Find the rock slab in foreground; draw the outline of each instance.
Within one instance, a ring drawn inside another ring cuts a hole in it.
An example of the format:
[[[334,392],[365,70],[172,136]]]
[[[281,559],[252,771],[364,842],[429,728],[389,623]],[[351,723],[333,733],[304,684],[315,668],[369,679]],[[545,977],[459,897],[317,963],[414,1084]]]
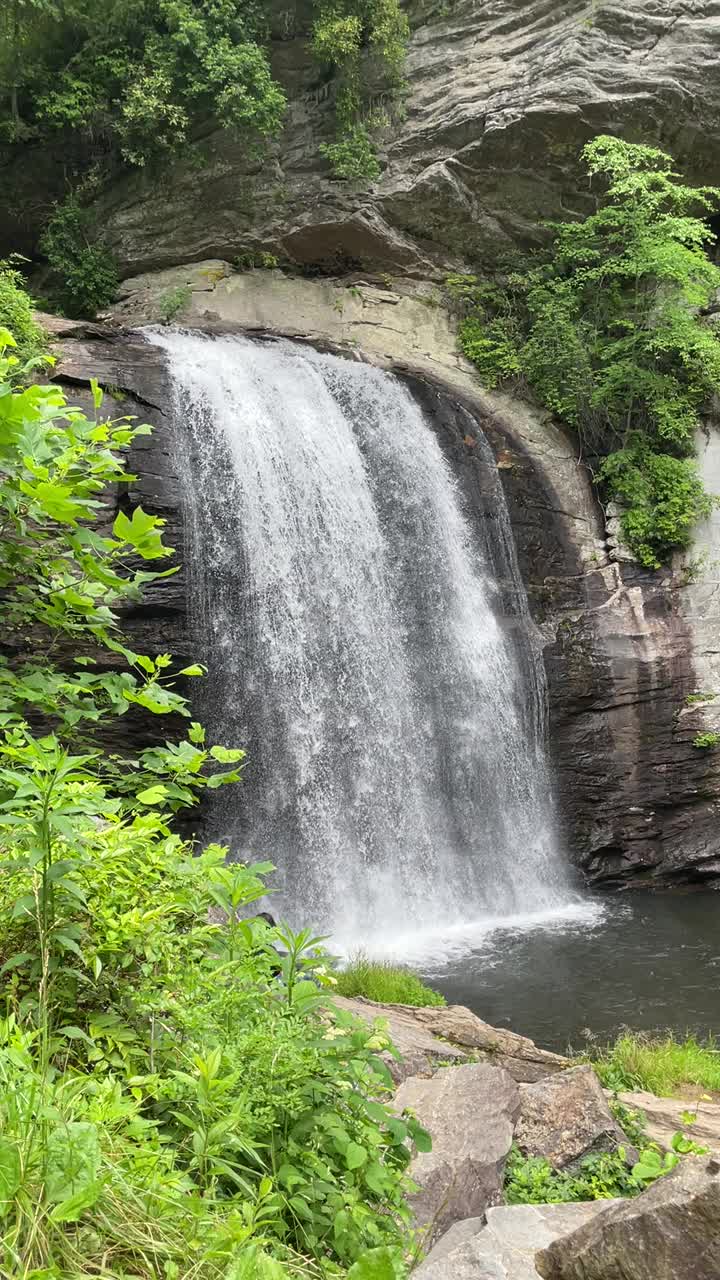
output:
[[[514,1126],[520,1110],[520,1095],[516,1084],[505,1070],[484,1064],[470,1064],[440,1071],[430,1079],[414,1077],[405,1081],[397,1092],[394,1105],[398,1113],[409,1108],[433,1137],[432,1152],[415,1154],[408,1172],[420,1190],[408,1197],[417,1225],[427,1229],[426,1246],[436,1240],[455,1223],[471,1217],[481,1217],[488,1207],[500,1202],[506,1158],[512,1143]]]
[[[538,1274],[534,1264],[534,1256],[539,1249],[545,1248],[558,1238],[586,1224],[608,1207],[607,1200],[588,1203],[502,1206],[488,1209],[486,1227],[477,1219],[455,1225],[438,1243],[424,1263],[413,1274],[413,1280],[537,1280]]]
[[[630,1164],[634,1164],[638,1157],[612,1115],[597,1076],[589,1065],[575,1067],[521,1089],[522,1108],[514,1139],[523,1153],[529,1156],[546,1158],[557,1169],[570,1168],[587,1156],[624,1148]]]
[[[532,1040],[505,1029],[492,1027],[463,1006],[421,1007],[375,1003],[361,997],[353,998],[334,997],[337,1005],[370,1022],[379,1017],[387,1019],[389,1032],[403,1059],[402,1063],[388,1063],[397,1082],[409,1075],[430,1075],[440,1062],[463,1062],[472,1053],[473,1057],[481,1057],[491,1065],[502,1067],[518,1082],[535,1081],[569,1066],[566,1058],[538,1047]]]
[[[720,1162],[701,1158],[688,1158],[671,1174],[661,1178],[637,1199],[617,1203],[591,1221],[537,1254],[535,1264],[542,1280],[717,1280],[720,1275]]]

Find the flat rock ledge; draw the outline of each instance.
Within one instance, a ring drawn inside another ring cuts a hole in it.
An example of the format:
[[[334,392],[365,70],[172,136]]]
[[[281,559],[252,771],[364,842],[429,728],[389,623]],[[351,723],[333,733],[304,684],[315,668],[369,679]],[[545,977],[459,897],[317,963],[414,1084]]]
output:
[[[429,1076],[442,1064],[459,1064],[470,1059],[502,1068],[518,1083],[534,1082],[566,1069],[570,1064],[568,1059],[538,1047],[532,1040],[505,1029],[492,1027],[463,1006],[427,1007],[382,1004],[359,997],[350,999],[337,996],[334,1004],[372,1023],[376,1018],[385,1019],[392,1039],[401,1056],[401,1062],[389,1058],[388,1065],[397,1084],[411,1076]]]

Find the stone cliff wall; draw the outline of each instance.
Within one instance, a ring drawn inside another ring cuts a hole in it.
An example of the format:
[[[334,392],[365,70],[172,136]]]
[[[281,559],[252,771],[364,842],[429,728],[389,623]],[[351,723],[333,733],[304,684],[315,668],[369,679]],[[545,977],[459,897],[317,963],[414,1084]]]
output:
[[[573,444],[544,413],[479,387],[471,368],[457,353],[453,328],[431,289],[399,279],[395,286],[291,279],[278,272],[229,273],[226,263],[213,261],[127,282],[117,316],[131,325],[154,318],[161,293],[183,281],[192,289],[182,322],[207,331],[242,331],[286,335],[378,364],[406,378],[435,423],[470,503],[482,510],[482,464],[468,423],[477,422],[492,445],[506,493],[521,569],[544,652],[550,699],[549,735],[568,850],[592,881],[614,883],[700,882],[720,875],[717,828],[720,769],[716,754],[692,747],[694,736],[713,723],[714,703],[686,706],[684,698],[716,678],[712,655],[719,617],[713,582],[687,579],[713,574],[712,563],[653,574],[612,558],[603,516]],[[58,377],[81,380],[94,372],[104,383],[127,392],[140,414],[156,423],[155,436],[138,440],[132,465],[138,476],[128,498],[168,517],[168,541],[185,553],[174,440],[183,423],[172,421],[162,354],[136,336],[120,333],[109,341],[65,339]],[[145,607],[128,621],[139,643],[187,656],[197,651],[199,639],[190,635],[182,575],[157,584]]]
[[[334,182],[318,145],[333,137],[333,85],[307,52],[308,4],[277,0],[272,57],[275,74],[287,90],[289,105],[284,132],[261,159],[251,155],[246,141],[208,126],[173,164],[155,169],[118,172],[99,201],[100,226],[125,275],[215,256],[231,260],[239,253],[267,251],[290,263],[339,271],[348,265],[427,278],[472,259],[494,263],[498,255],[538,240],[540,222],[593,208],[593,194],[576,165],[580,147],[598,132],[617,132],[631,140],[658,143],[673,153],[693,180],[716,183],[720,178],[720,3],[706,0],[408,0],[412,31],[401,110],[380,140],[384,170],[378,182]],[[30,146],[0,152],[0,251],[31,252],[54,199],[63,197],[72,174],[88,159],[71,135],[52,147]],[[378,84],[374,105],[385,105],[387,96]]]

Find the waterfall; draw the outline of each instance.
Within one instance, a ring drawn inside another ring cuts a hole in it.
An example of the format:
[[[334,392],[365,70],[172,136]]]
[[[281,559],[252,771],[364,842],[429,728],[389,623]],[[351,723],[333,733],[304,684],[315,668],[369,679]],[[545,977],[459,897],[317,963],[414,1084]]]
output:
[[[218,793],[209,819],[213,834],[238,858],[271,859],[279,869],[278,912],[294,922],[311,923],[352,944],[383,935],[450,928],[462,921],[554,909],[571,897],[556,835],[537,707],[545,704],[541,663],[520,661],[516,639],[503,618],[487,547],[482,546],[434,431],[403,382],[372,367],[284,341],[254,342],[241,337],[209,337],[166,329],[147,336],[168,353],[183,477],[190,581],[200,654],[211,668],[202,710],[212,741],[248,750],[244,784]],[[509,529],[499,483],[496,494],[506,535]],[[514,589],[525,601],[512,553]]]

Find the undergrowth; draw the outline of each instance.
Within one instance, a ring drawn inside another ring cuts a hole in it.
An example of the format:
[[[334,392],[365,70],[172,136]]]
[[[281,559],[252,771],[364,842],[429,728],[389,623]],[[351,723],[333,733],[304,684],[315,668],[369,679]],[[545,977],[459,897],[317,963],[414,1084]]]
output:
[[[691,1035],[680,1041],[672,1035],[658,1037],[639,1033],[625,1032],[610,1046],[592,1055],[593,1065],[603,1085],[612,1090],[643,1090],[661,1096],[673,1096],[685,1086],[693,1086],[705,1090],[720,1091],[720,1047],[712,1040],[702,1043]]]
[[[380,1003],[401,1004],[416,1006],[444,1006],[446,1002],[442,995],[425,984],[411,969],[380,960],[373,960],[363,953],[358,953],[352,957],[346,967],[337,973],[337,993],[346,997],[361,996]]]
[[[332,973],[320,938],[246,916],[267,890],[272,864],[226,865],[227,849],[197,847],[173,831],[173,817],[206,790],[240,782],[245,757],[241,748],[210,745],[175,682],[204,675],[198,663],[174,673],[171,656],[136,653],[119,631],[118,607],[139,598],[171,551],[163,542],[163,520],[138,507],[117,509],[116,494],[128,486],[123,454],[150,427],[102,414],[103,392],[93,381],[94,415],[71,408],[59,386],[28,385],[11,333],[0,329],[0,585],[6,653],[0,662],[0,1275],[19,1280],[306,1280],[402,1280],[414,1250],[408,1206],[410,1143],[427,1152],[431,1140],[413,1118],[389,1111],[391,1080],[381,1055],[394,1050],[380,1023],[371,1028],[331,1005]],[[143,747],[140,735],[149,715],[185,725],[187,733]],[[117,717],[129,717],[130,734],[117,734]],[[132,751],[108,745],[117,738],[132,742]]]
[[[671,157],[656,149],[601,135],[584,148],[583,159],[598,200],[598,210],[581,220],[551,224],[553,245],[491,284],[470,276],[452,276],[447,283],[461,313],[459,343],[489,388],[508,381],[531,392],[578,435],[583,458],[591,465],[604,497],[621,505],[624,538],[642,565],[656,569],[675,549],[689,546],[695,524],[712,509],[693,461],[696,434],[704,411],[720,387],[720,343],[715,329],[700,315],[720,285],[720,270],[705,253],[712,234],[703,217],[719,207],[719,189],[688,186],[674,170]]]

